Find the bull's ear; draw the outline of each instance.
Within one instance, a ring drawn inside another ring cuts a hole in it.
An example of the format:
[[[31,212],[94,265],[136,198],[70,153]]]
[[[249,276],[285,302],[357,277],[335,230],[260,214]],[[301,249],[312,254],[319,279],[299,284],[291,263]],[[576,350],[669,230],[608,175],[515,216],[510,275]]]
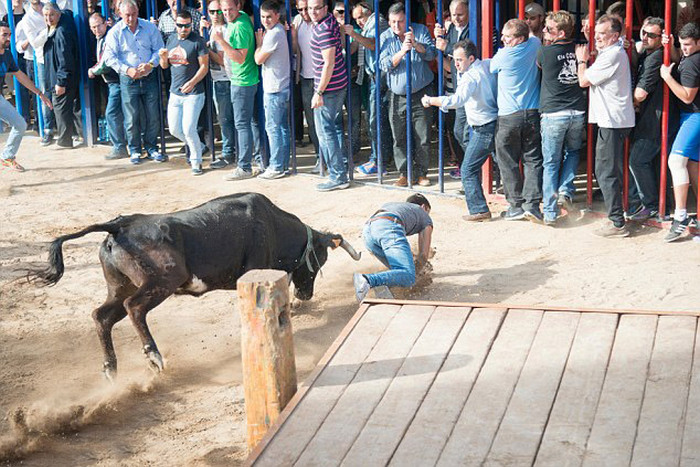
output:
[[[331,234],[327,235],[324,242],[326,247],[333,249],[340,247],[343,241],[343,237],[340,235],[334,234]]]

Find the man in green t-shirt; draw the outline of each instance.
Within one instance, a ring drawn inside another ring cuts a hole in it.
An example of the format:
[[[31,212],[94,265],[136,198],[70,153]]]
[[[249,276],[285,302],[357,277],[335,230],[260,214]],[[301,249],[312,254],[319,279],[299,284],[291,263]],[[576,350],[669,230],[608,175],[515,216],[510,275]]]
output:
[[[254,114],[254,108],[256,93],[259,81],[258,67],[254,61],[255,43],[254,31],[250,17],[244,11],[239,11],[240,5],[239,0],[221,0],[220,5],[223,14],[228,24],[225,34],[220,31],[214,32],[212,37],[223,49],[225,57],[229,62],[231,79],[231,95],[238,146],[238,164],[236,169],[225,177],[228,180],[240,180],[252,177],[253,132],[251,127]]]

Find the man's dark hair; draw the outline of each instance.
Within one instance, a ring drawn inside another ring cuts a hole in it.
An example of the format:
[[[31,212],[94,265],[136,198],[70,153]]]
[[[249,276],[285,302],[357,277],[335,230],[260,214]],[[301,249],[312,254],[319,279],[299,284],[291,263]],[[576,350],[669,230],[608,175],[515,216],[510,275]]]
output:
[[[5,21],[0,21],[0,28],[4,27],[9,28],[9,24]]]
[[[622,24],[618,18],[616,17],[605,14],[600,17],[597,22],[599,24],[605,23],[609,23],[611,31],[617,33],[619,36],[622,32]]]
[[[689,22],[682,27],[678,34],[679,39],[692,39],[696,41],[700,40],[700,28],[697,23],[693,22]]]
[[[192,15],[187,11],[183,9],[184,10],[179,10],[177,13],[177,17],[179,18],[192,20]]]
[[[428,209],[431,209],[431,206],[429,202],[425,196],[419,193],[418,193],[410,195],[407,199],[406,202],[418,205],[422,207],[423,206],[427,206]]]
[[[664,21],[665,20],[659,17],[650,17],[645,19],[645,24],[653,26],[657,26],[661,29],[663,30],[665,25]]]
[[[510,29],[515,37],[520,37],[525,39],[523,40],[527,40],[530,32],[529,28],[526,22],[522,20],[516,19],[511,19],[503,26],[503,30]]]
[[[89,19],[95,18],[99,18],[103,23],[105,20],[104,16],[99,12],[93,12],[89,17]]]
[[[273,0],[266,0],[260,5],[260,10],[264,11],[281,13],[280,12],[280,4]]]
[[[472,41],[468,39],[463,40],[459,41],[454,45],[453,49],[459,48],[463,49],[467,57],[473,56],[476,60],[478,57],[478,53],[476,45]]]
[[[404,14],[405,16],[405,8],[404,3],[397,2],[397,3],[392,4],[388,11],[387,16],[387,17],[393,14]]]

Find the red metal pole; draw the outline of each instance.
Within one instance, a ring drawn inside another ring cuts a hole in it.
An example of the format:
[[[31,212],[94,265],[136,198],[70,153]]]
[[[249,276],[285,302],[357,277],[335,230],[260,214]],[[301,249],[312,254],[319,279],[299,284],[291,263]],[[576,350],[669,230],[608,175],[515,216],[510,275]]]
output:
[[[525,18],[525,12],[526,0],[519,0],[519,10],[518,17],[520,20],[524,20]]]
[[[553,0],[553,11],[558,11],[561,9],[560,4],[560,0]]]
[[[659,218],[664,220],[666,212],[667,169],[668,153],[669,152],[668,143],[669,112],[670,102],[670,94],[668,85],[664,81],[663,88],[663,100],[661,130],[661,149],[659,203]],[[671,0],[665,0],[665,11],[664,18],[666,35],[672,32],[671,28],[672,20],[672,7]],[[671,45],[670,41],[664,48],[663,61],[664,65],[670,65]]]
[[[594,144],[594,137],[593,124],[588,123],[587,132],[587,204],[590,209],[593,203],[593,174]],[[596,0],[589,0],[589,14],[588,12],[589,21],[588,25],[589,29],[589,51],[593,53],[594,45],[595,25],[596,17],[595,13],[596,7]],[[590,99],[590,92],[589,94],[589,101]]]
[[[629,206],[629,168],[630,146],[630,141],[629,136],[625,140],[624,149],[623,172],[623,209],[628,212]],[[631,44],[627,51],[631,66],[632,47],[634,46],[633,29],[633,0],[626,0],[625,31],[626,40]]]
[[[481,21],[482,35],[481,39],[482,53],[482,58],[491,58],[493,55],[493,44],[492,35],[494,19],[494,15],[493,0],[481,0]],[[493,194],[493,154],[482,167],[482,186],[486,194]]]

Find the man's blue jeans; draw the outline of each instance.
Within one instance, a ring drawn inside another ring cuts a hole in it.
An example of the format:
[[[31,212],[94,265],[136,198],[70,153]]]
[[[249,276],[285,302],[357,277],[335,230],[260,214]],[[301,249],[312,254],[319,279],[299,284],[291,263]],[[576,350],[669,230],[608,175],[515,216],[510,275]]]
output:
[[[144,149],[150,154],[157,151],[157,140],[160,124],[160,116],[158,110],[159,95],[160,89],[157,74],[154,70],[146,77],[136,80],[124,75],[120,75],[121,96],[125,122],[127,142],[129,153],[132,157],[141,153],[141,137],[143,132]]]
[[[186,143],[190,152],[190,160],[193,166],[202,164],[202,144],[197,131],[197,124],[203,107],[205,102],[205,93],[182,96],[170,93],[167,111],[167,117],[169,130],[171,134],[181,141]]]
[[[222,136],[222,158],[233,160],[235,138],[235,131],[233,117],[233,111],[231,97],[231,85],[229,80],[214,82],[214,101],[217,113]]]
[[[386,168],[388,161],[393,160],[393,145],[391,137],[391,129],[389,121],[389,96],[387,92],[388,88],[386,82],[385,75],[382,75],[380,88],[381,124],[382,130],[380,135],[381,147],[382,165]],[[369,161],[377,164],[377,149],[376,145],[377,139],[377,126],[376,92],[377,92],[374,77],[370,75],[369,120],[371,143],[372,152]]]
[[[328,168],[330,181],[334,183],[347,183],[347,165],[345,154],[344,137],[342,119],[342,108],[347,93],[345,89],[335,91],[325,92],[323,96],[324,105],[314,109],[314,121],[317,135],[319,139],[320,150],[324,158],[325,163]]]
[[[108,83],[108,99],[105,111],[105,115],[109,137],[115,151],[120,152],[126,152],[126,136],[124,122],[124,113],[122,105],[121,88],[119,83]]]
[[[290,149],[289,106],[289,99],[290,93],[288,89],[275,93],[264,93],[263,98],[265,117],[265,128],[269,142],[270,150],[269,167],[276,171],[281,172],[287,170],[289,163]]]
[[[44,124],[44,130],[45,134],[53,134],[56,127],[54,111],[42,102],[42,112]],[[47,93],[45,81],[45,64],[37,62],[37,71],[39,78],[39,89],[45,94],[50,96],[50,92]]]
[[[541,117],[541,123],[540,127],[542,139],[543,169],[543,212],[546,218],[554,219],[558,213],[557,199],[559,194],[563,194],[571,198],[575,192],[574,181],[579,160],[579,153],[582,143],[585,125],[585,114],[576,115],[551,117],[546,115]]]
[[[258,84],[250,86],[243,86],[231,85],[231,100],[232,104],[234,121],[237,137],[237,141],[238,167],[247,171],[252,171],[253,140],[252,121],[254,117],[255,100]]]
[[[472,135],[468,142],[460,170],[467,206],[470,214],[476,214],[490,212],[482,189],[482,167],[488,156],[494,152],[494,141],[496,129],[496,120],[484,125],[472,127]]]
[[[24,119],[17,111],[14,106],[9,103],[5,98],[0,97],[0,120],[1,120],[11,126],[11,130],[7,139],[5,147],[2,153],[2,159],[7,160],[14,159],[19,147],[27,127],[26,121]]]
[[[368,250],[381,262],[391,269],[378,273],[365,275],[371,287],[383,286],[412,287],[415,283],[415,267],[410,246],[402,226],[387,219],[378,219],[365,224],[363,232],[363,239]]]

